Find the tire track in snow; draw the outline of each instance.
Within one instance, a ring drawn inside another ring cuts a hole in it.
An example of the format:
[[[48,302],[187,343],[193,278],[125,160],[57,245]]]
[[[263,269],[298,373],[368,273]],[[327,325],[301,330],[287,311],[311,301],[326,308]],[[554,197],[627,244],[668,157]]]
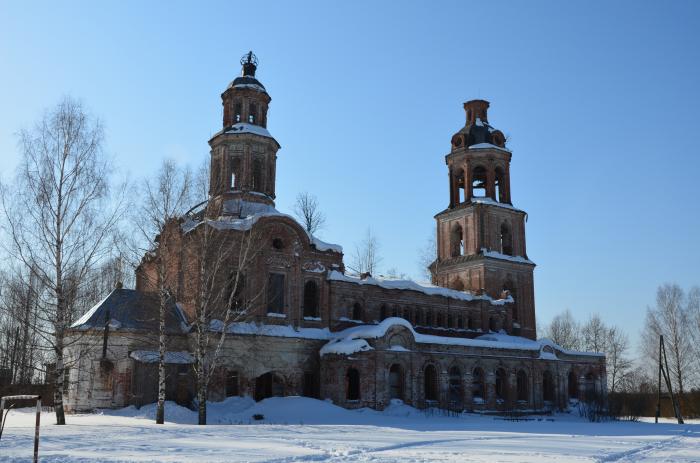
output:
[[[691,429],[686,429],[679,434],[675,436],[650,443],[643,446],[620,452],[616,452],[605,455],[595,460],[598,463],[634,461],[638,461],[641,456],[673,446],[681,441],[685,437],[691,433]]]

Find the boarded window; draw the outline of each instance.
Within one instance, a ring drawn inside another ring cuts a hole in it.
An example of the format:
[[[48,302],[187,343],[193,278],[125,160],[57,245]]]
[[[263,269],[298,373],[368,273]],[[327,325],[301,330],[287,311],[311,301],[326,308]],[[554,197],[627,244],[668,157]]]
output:
[[[269,274],[267,294],[268,308],[268,313],[284,313],[284,307],[285,303],[284,299],[285,291],[285,275],[276,273]]]
[[[317,282],[310,280],[305,283],[304,290],[304,295],[303,297],[304,305],[303,309],[304,317],[318,317],[318,306],[319,294]]]
[[[239,385],[239,378],[238,371],[227,371],[226,382],[226,397],[236,396],[240,396]]]

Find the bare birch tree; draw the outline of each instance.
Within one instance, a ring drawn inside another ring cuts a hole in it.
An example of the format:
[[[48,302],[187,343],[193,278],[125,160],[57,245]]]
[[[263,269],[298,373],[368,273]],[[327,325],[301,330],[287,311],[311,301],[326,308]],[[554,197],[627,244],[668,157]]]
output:
[[[421,274],[425,279],[427,281],[432,281],[432,274],[429,267],[437,260],[437,232],[435,228],[421,250],[420,248],[419,254],[418,263]]]
[[[80,103],[66,97],[40,120],[34,128],[20,132],[22,158],[12,189],[3,188],[2,197],[3,226],[11,241],[7,249],[12,257],[28,268],[44,289],[39,303],[46,328],[41,334],[50,347],[55,360],[54,375],[54,402],[57,424],[65,424],[63,401],[64,387],[64,350],[67,346],[66,331],[70,328],[74,307],[86,285],[90,285],[89,277],[93,268],[108,252],[107,244],[110,231],[123,211],[120,201],[115,202],[119,207],[111,207],[108,203],[110,164],[103,152],[103,129],[99,121],[88,116]]]
[[[295,215],[302,223],[307,232],[313,235],[318,231],[324,227],[326,219],[325,215],[320,209],[317,198],[313,195],[307,192],[300,192],[296,198],[293,209]]]
[[[155,177],[144,180],[142,191],[143,201],[137,222],[143,237],[148,244],[148,251],[153,252],[157,250],[157,282],[152,282],[157,289],[159,301],[159,350],[158,373],[158,397],[156,417],[156,424],[163,424],[165,416],[166,382],[165,358],[167,341],[166,336],[166,311],[174,296],[171,284],[176,270],[170,265],[169,258],[170,252],[174,252],[171,245],[172,233],[166,229],[185,213],[191,202],[192,176],[188,168],[182,169],[173,160],[164,160]]]
[[[686,381],[690,378],[692,365],[694,361],[690,325],[690,317],[683,290],[676,284],[664,284],[657,289],[656,306],[647,308],[646,320],[642,335],[644,340],[642,347],[646,356],[658,364],[658,356],[659,336],[663,335],[668,355],[670,375],[673,383],[678,392],[682,396],[686,388]]]
[[[370,228],[368,228],[362,241],[356,244],[355,250],[351,262],[348,267],[354,272],[360,274],[369,273],[370,275],[375,273],[378,269],[378,267],[382,260],[379,254],[380,245],[377,238],[372,232]]]
[[[584,351],[606,353],[606,343],[608,339],[608,328],[598,314],[596,314],[591,316],[587,322],[580,329],[581,347]]]
[[[224,229],[220,231],[216,225],[203,218],[201,223],[190,234],[191,245],[189,259],[197,263],[197,280],[198,294],[195,309],[195,369],[197,388],[198,416],[198,424],[205,425],[207,421],[207,403],[209,383],[220,362],[220,357],[229,325],[245,317],[250,306],[255,303],[258,295],[251,293],[246,284],[246,273],[259,253],[261,246],[262,238],[256,228],[242,231]]]
[[[622,330],[614,326],[606,329],[605,353],[606,355],[606,368],[608,380],[608,389],[612,392],[617,392],[624,388],[626,384],[628,375],[631,374],[633,364],[632,360],[628,357],[629,343],[628,337]]]
[[[564,312],[554,317],[548,326],[543,330],[543,335],[559,345],[567,349],[577,350],[581,350],[581,337],[579,324],[574,318],[570,310],[568,309]]]

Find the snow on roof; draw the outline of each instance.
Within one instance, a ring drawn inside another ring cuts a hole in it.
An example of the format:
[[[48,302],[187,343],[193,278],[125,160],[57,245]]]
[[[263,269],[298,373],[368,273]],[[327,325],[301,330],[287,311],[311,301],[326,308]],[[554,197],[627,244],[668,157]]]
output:
[[[234,124],[224,132],[228,134],[233,133],[250,133],[270,138],[273,138],[267,129],[261,126],[256,125],[242,122]]]
[[[512,256],[496,252],[497,251],[491,251],[485,248],[481,248],[481,251],[485,257],[489,257],[519,263],[523,263],[535,265],[533,262],[526,258],[519,256]]]
[[[470,149],[495,149],[507,152],[511,152],[509,149],[488,143],[479,143],[477,144],[471,145],[467,148]]]
[[[239,83],[240,84],[231,85],[228,87],[244,89],[245,88],[253,89],[261,92],[265,92],[266,94],[266,90],[261,86],[257,84],[253,84],[249,83],[245,84]]]
[[[297,328],[287,325],[273,325],[257,324],[253,322],[236,322],[230,324],[227,328],[227,333],[234,334],[242,334],[268,336],[322,340],[327,340],[331,338],[331,333],[328,328]],[[220,331],[222,323],[220,321],[218,324],[213,322],[211,326],[215,331],[217,326]]]
[[[495,300],[486,295],[476,296],[468,292],[454,290],[428,284],[420,284],[412,280],[404,280],[398,279],[369,277],[364,279],[354,276],[346,275],[336,270],[334,270],[328,273],[328,280],[342,281],[362,285],[373,285],[388,289],[411,290],[423,293],[429,295],[436,295],[465,301],[480,300],[484,300],[488,301],[493,305],[502,305],[514,300],[509,296],[507,299]]]
[[[190,364],[194,363],[194,358],[189,352],[183,351],[166,351],[165,356],[165,363],[170,364]],[[144,363],[157,363],[159,360],[159,351],[143,350],[138,350],[130,352],[130,357],[135,360]]]
[[[509,204],[496,201],[489,197],[473,197],[470,199],[471,203],[486,204],[493,205],[499,207],[516,211],[521,212],[525,212]]]
[[[492,333],[473,338],[447,337],[421,334],[416,332],[410,322],[402,318],[390,317],[375,325],[365,325],[348,328],[342,331],[332,334],[331,340],[320,350],[320,355],[335,354],[350,355],[355,353],[372,349],[366,341],[368,339],[376,339],[384,336],[390,327],[398,325],[406,328],[411,332],[416,343],[448,345],[481,348],[508,349],[518,350],[541,351],[544,346],[549,346],[566,354],[573,355],[602,356],[602,354],[594,353],[569,351],[560,347],[547,339],[536,341],[517,336],[513,336],[503,333]]]
[[[214,219],[206,218],[202,220],[187,219],[181,226],[184,233],[188,233],[204,223],[205,223],[219,230],[231,229],[232,230],[245,231],[250,230],[255,223],[260,219],[266,217],[280,217],[287,218],[298,224],[306,232],[311,244],[318,250],[323,252],[330,251],[338,253],[342,253],[343,249],[341,245],[325,242],[319,239],[304,229],[294,217],[277,211],[274,207],[267,204],[248,201],[240,199],[231,199],[224,202],[224,212],[228,214],[236,214],[232,216],[225,215]]]

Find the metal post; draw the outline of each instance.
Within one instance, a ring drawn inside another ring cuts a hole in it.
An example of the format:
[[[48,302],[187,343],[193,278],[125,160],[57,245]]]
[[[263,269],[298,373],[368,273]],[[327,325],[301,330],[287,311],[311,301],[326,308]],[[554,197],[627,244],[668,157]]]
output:
[[[36,425],[35,429],[34,450],[34,457],[33,459],[34,463],[38,463],[39,436],[40,425],[41,405],[41,396],[37,396],[36,413]]]
[[[662,361],[662,356],[661,351],[663,340],[663,336],[661,334],[659,344],[658,367],[658,376],[657,399],[657,404],[655,416],[655,423],[657,423],[660,416],[661,408],[661,389]]]

